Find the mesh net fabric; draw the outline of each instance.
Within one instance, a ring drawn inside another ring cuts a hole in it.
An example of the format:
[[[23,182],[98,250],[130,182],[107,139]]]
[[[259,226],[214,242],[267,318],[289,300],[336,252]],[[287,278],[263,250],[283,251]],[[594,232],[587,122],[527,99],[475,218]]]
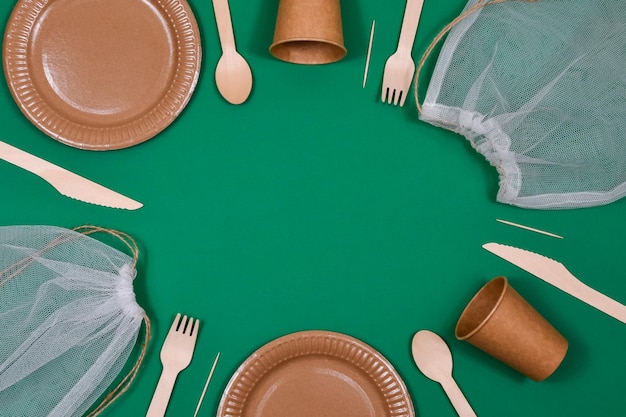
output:
[[[536,2],[510,0],[482,8],[460,21],[450,32],[442,48],[422,106],[421,119],[464,135],[470,142],[497,170],[500,177],[497,201],[528,208],[575,208],[606,204],[625,196],[626,189],[626,0],[540,0]],[[469,0],[466,9],[484,0]]]
[[[2,332],[0,347],[0,416],[82,416],[106,390],[120,373],[135,345],[144,315],[135,300],[132,284],[135,274],[132,258],[92,238],[70,230],[47,226],[0,227],[0,328]]]

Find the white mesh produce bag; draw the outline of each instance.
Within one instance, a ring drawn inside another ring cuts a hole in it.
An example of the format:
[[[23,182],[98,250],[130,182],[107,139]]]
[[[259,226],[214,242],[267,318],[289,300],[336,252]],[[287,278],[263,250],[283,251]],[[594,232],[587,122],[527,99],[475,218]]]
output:
[[[464,18],[454,23],[439,55],[420,114],[422,120],[460,133],[497,169],[500,179],[497,201],[528,208],[576,208],[609,203],[626,195],[626,0],[575,0],[503,1],[469,0]]]
[[[145,313],[136,302],[132,284],[135,276],[135,259],[86,235],[102,229],[88,228],[79,232],[51,226],[14,226],[0,228],[0,416],[14,417],[41,416],[83,416],[116,379],[122,370],[135,346]],[[136,366],[92,414],[96,414],[122,392],[135,375]]]

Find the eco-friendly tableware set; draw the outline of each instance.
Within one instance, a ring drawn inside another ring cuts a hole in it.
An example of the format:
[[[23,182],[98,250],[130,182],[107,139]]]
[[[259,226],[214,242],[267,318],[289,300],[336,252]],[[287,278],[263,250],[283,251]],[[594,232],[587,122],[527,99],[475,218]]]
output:
[[[196,88],[202,55],[200,30],[186,1],[152,3],[123,0],[93,0],[81,3],[64,1],[41,3],[19,0],[5,32],[3,63],[9,90],[22,113],[45,134],[72,147],[100,151],[126,148],[147,141],[168,127],[182,111]],[[620,168],[605,183],[594,176],[579,189],[570,185],[551,188],[555,182],[546,181],[528,185],[523,196],[520,184],[530,181],[526,165],[555,150],[525,141],[521,150],[514,139],[521,130],[525,138],[538,136],[532,129],[525,131],[524,121],[532,114],[543,121],[544,101],[554,104],[576,80],[565,76],[571,71],[585,71],[595,67],[594,54],[570,57],[546,79],[538,76],[532,93],[511,93],[505,81],[497,92],[488,91],[502,81],[500,75],[520,72],[518,66],[502,66],[501,55],[513,62],[514,50],[480,58],[485,62],[478,74],[460,72],[476,39],[486,43],[490,37],[489,18],[499,14],[514,20],[528,15],[543,19],[562,10],[556,2],[510,2],[499,11],[485,8],[498,0],[470,0],[464,13],[440,35],[450,31],[419,116],[425,121],[464,133],[476,148],[497,166],[503,179],[498,200],[527,207],[554,208],[577,207],[606,203],[626,195],[624,174]],[[261,417],[363,416],[368,413],[383,417],[414,417],[415,411],[406,386],[389,361],[369,345],[350,336],[328,331],[303,331],[280,337],[259,348],[235,371],[221,398],[217,417],[253,415]],[[568,341],[501,276],[484,285],[461,312],[454,334],[533,380],[541,382],[557,370],[568,350]],[[337,62],[345,56],[340,0],[280,0],[269,53],[279,60],[295,64],[319,65]],[[113,332],[125,326],[122,351],[106,351],[94,358],[108,378],[88,386],[89,394],[69,407],[63,395],[47,395],[45,415],[59,415],[55,401],[72,415],[85,412],[121,368],[135,341],[143,319],[149,330],[149,321],[133,298],[134,262],[106,247],[97,254],[107,253],[116,262],[103,262],[111,271],[89,264],[91,273],[112,279],[106,297],[119,297],[129,319],[112,327]],[[8,262],[0,273],[0,287],[16,292],[35,262],[57,272],[57,250],[85,241],[90,249],[101,247],[78,232],[47,228],[0,230],[6,252],[15,252],[15,235],[20,242],[37,238],[38,245]],[[87,202],[116,208],[139,209],[142,204],[1,141],[0,158],[42,177],[64,195]],[[626,324],[626,307],[577,280],[562,264],[534,253],[490,242],[484,248]],[[251,67],[237,50],[228,0],[212,0],[222,51],[215,70],[215,82],[221,97],[237,106],[249,100],[254,85]],[[191,363],[200,321],[177,315],[160,352],[163,370],[146,416],[164,416],[177,375]],[[414,79],[415,64],[411,55],[424,0],[407,0],[396,52],[387,59],[383,73],[381,101],[403,107]],[[415,363],[425,376],[440,383],[460,417],[477,416],[452,376],[452,354],[442,337],[423,329],[415,335],[410,346]],[[44,328],[22,344],[28,356],[18,349],[3,358],[15,385],[30,383],[21,366],[48,348],[63,350],[63,343],[78,347],[83,339],[60,338],[78,320],[94,320],[96,329],[107,328],[83,310],[64,321],[36,323]],[[576,165],[562,155],[550,166],[555,177],[571,176],[570,168],[589,172],[587,159]],[[81,272],[66,278],[74,285],[96,285],[80,264]],[[600,166],[623,164],[623,153],[605,154]],[[12,410],[19,408],[27,390],[20,386],[21,397],[6,396]],[[593,11],[594,22],[607,18],[605,10],[582,0]],[[42,366],[52,366],[55,376],[68,365],[53,358]],[[620,52],[620,42],[602,37],[601,46]],[[600,0],[619,19],[625,7]],[[373,21],[363,82],[365,87],[374,33]],[[120,24],[110,29],[100,16],[105,13]],[[92,38],[77,35],[76,26],[98,34]],[[198,411],[217,362],[217,357],[201,395]],[[59,326],[56,340],[44,339],[54,335],[44,329]],[[126,44],[131,34],[138,48],[130,51]],[[459,77],[468,82],[461,92],[455,83]],[[589,19],[573,7],[572,18]],[[44,278],[23,285],[47,285]],[[10,339],[24,336],[11,327]],[[621,89],[602,86],[600,93]],[[94,369],[77,370],[92,377]],[[89,333],[91,322],[78,329]],[[501,90],[514,99],[502,100]],[[100,361],[114,361],[116,366],[107,366]],[[544,125],[539,133],[552,134]],[[532,32],[531,40],[544,39]],[[566,167],[554,174],[553,166]],[[569,136],[555,128],[560,138]],[[83,389],[78,374],[77,391]],[[49,342],[44,346],[36,340],[40,338]],[[583,41],[586,50],[594,46]]]

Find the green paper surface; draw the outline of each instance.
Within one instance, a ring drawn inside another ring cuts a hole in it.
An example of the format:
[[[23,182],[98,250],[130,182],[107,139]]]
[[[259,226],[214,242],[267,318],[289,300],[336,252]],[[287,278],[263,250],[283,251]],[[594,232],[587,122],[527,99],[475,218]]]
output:
[[[213,416],[231,375],[252,352],[273,339],[300,330],[329,330],[354,336],[378,350],[392,363],[407,385],[418,416],[457,416],[439,385],[420,374],[410,355],[410,340],[420,328],[435,331],[447,341],[454,357],[454,377],[479,416],[623,416],[626,403],[623,393],[625,325],[565,294],[482,249],[480,245],[492,241],[517,246],[561,261],[581,280],[621,302],[626,302],[624,199],[603,207],[564,211],[528,210],[496,203],[497,173],[461,136],[419,121],[413,95],[402,108],[380,102],[383,66],[396,47],[405,1],[342,1],[346,57],[334,64],[307,67],[278,61],[270,53],[278,0],[230,0],[237,46],[252,68],[255,86],[247,102],[233,107],[218,94],[213,73],[221,52],[211,2],[190,1],[202,34],[202,68],[194,96],[177,120],[155,138],[131,148],[106,153],[73,149],[46,136],[21,114],[4,82],[0,87],[0,139],[144,203],[138,211],[115,210],[65,198],[38,177],[0,160],[0,225],[42,224],[69,227],[90,224],[121,230],[135,237],[141,250],[135,287],[138,301],[152,319],[153,338],[143,366],[131,388],[103,416],[144,415],[161,371],[159,350],[176,312],[200,318],[201,326],[193,362],[179,377],[168,408],[168,416],[192,416],[216,354],[222,354],[198,416]],[[569,351],[560,368],[544,382],[535,383],[454,336],[454,325],[466,303],[481,286],[499,274],[507,277],[513,287],[570,341]],[[460,13],[466,0],[425,3],[413,51],[415,62],[443,26]],[[498,223],[499,218],[560,234],[565,239],[556,239]],[[372,19],[376,27],[366,88],[362,83]],[[15,2],[0,3],[0,20],[5,27]],[[423,96],[437,55],[430,59],[421,78]]]

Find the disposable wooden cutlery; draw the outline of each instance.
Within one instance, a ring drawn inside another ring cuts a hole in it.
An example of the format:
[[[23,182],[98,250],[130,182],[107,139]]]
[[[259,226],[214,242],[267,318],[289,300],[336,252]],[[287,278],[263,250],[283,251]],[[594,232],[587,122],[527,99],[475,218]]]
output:
[[[98,205],[115,208],[133,210],[143,207],[141,203],[127,197],[47,161],[1,141],[0,142],[0,159],[7,161],[36,175],[43,179],[51,185],[60,193],[68,197],[85,202]]]
[[[240,104],[246,101],[252,89],[252,73],[248,63],[236,50],[235,40],[228,0],[213,0],[213,4],[222,51],[222,55],[219,60],[215,72],[215,76],[216,84],[220,93],[226,100],[232,104]]]
[[[423,5],[423,0],[407,0],[402,25],[398,46],[396,52],[387,59],[384,69],[382,92],[382,101],[391,104],[403,106],[409,91],[415,69],[415,64],[412,58],[411,54]]]
[[[416,333],[412,341],[412,355],[417,366],[426,377],[441,384],[441,385],[453,406],[460,417],[476,417],[476,415],[452,376],[453,363],[451,353],[446,343],[440,336],[433,332],[426,330],[422,330]]]
[[[564,265],[556,261],[541,255],[525,250],[509,246],[496,243],[486,243],[483,248],[504,259],[567,293],[590,305],[624,323],[626,323],[626,306],[618,302],[598,291],[586,285],[568,271]]]
[[[146,417],[160,417],[164,416],[168,405],[175,382],[178,374],[190,364],[195,347],[199,325],[199,320],[182,316],[178,313],[167,335],[162,348],[160,356],[163,367],[162,372],[149,407],[147,412]]]

